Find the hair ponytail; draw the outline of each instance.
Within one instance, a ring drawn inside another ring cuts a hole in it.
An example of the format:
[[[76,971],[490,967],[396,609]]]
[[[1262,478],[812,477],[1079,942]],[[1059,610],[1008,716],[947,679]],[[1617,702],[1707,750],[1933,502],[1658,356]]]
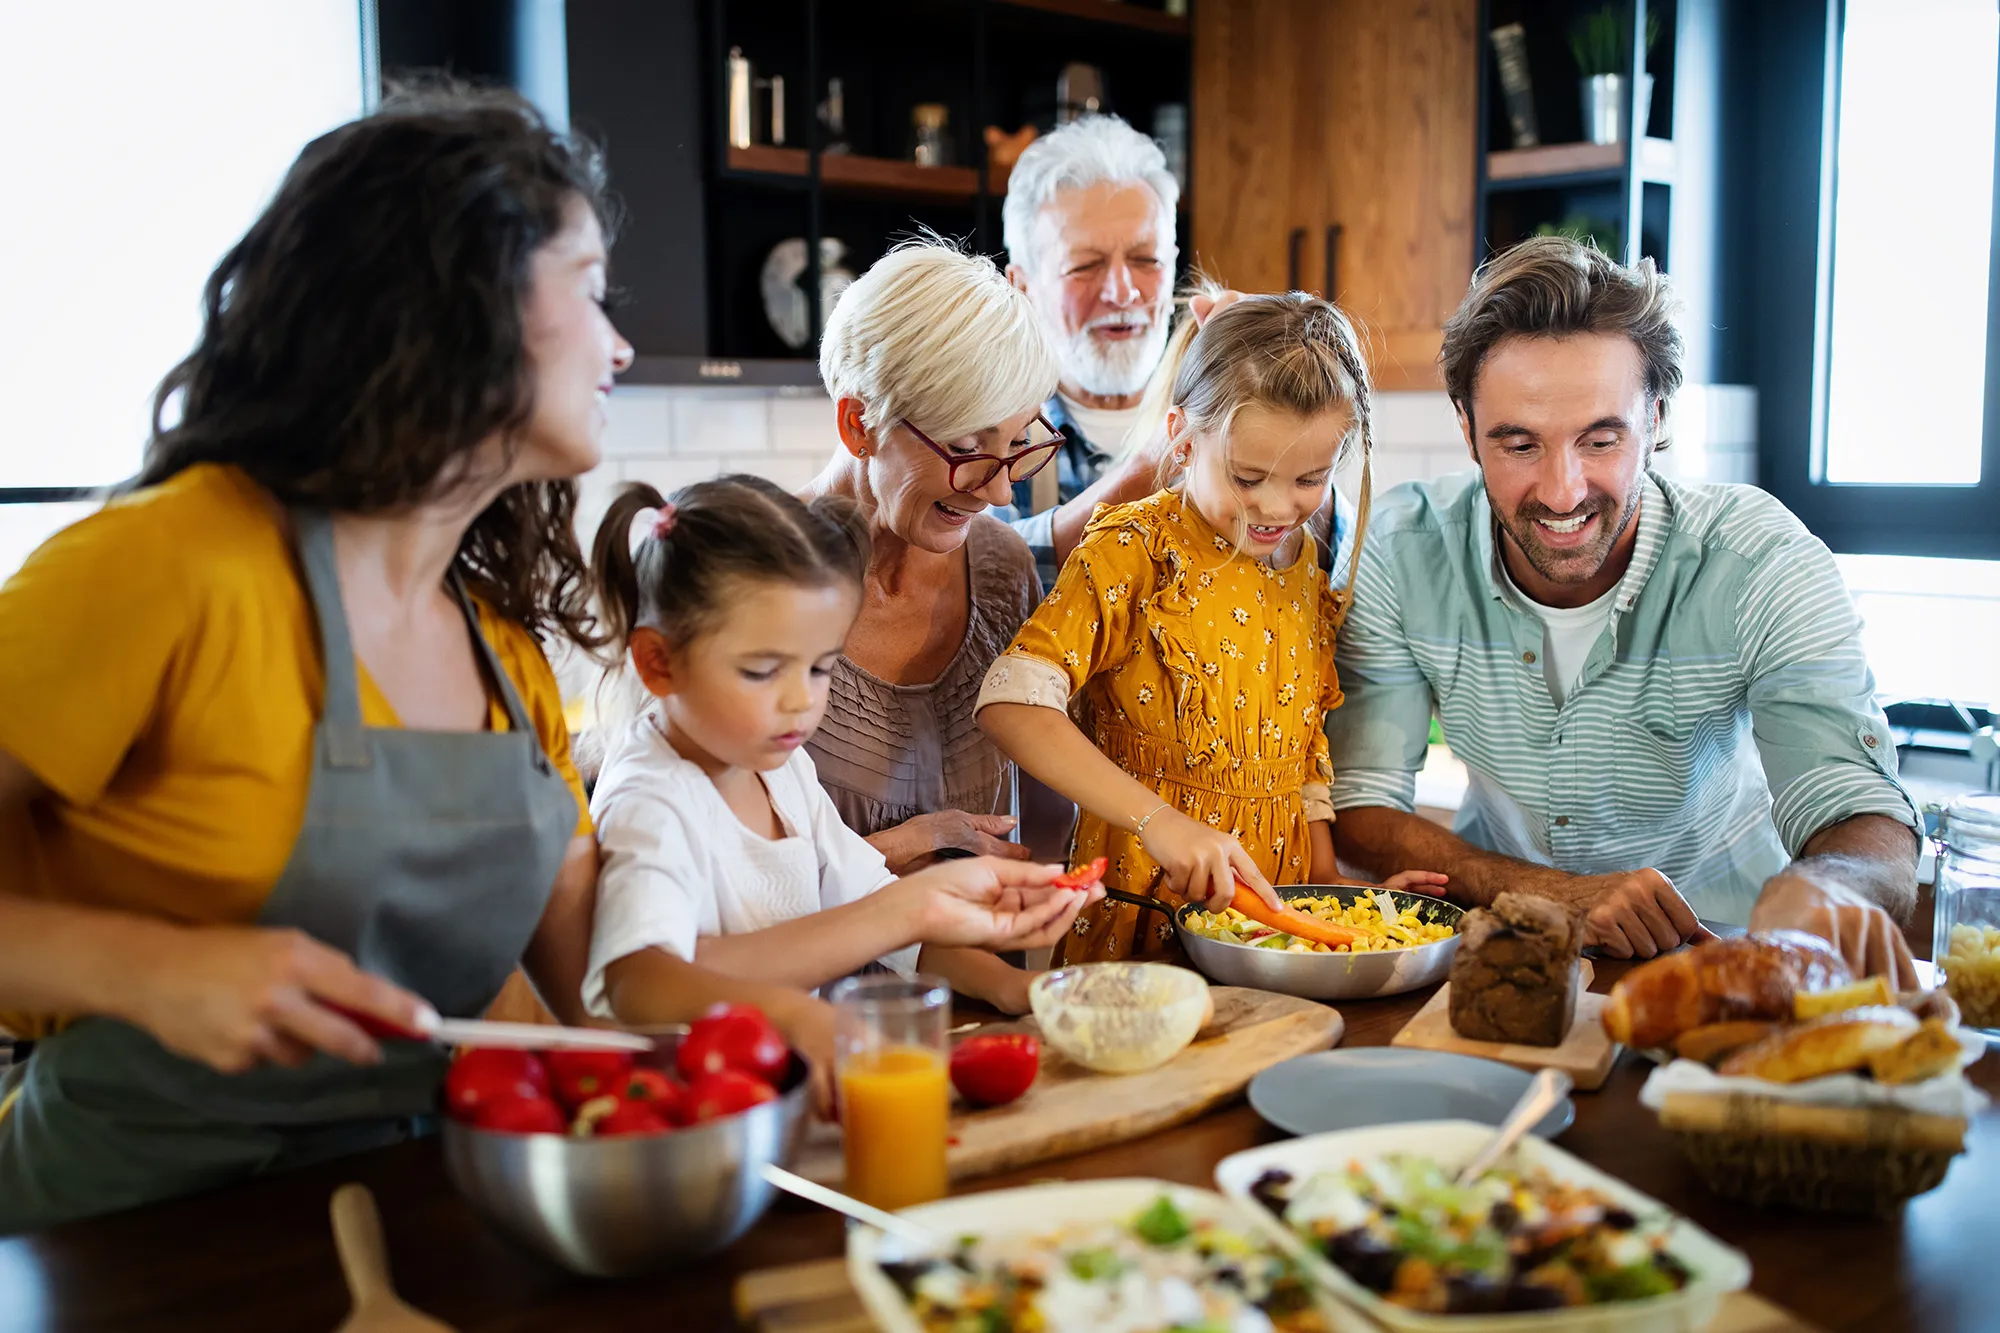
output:
[[[1176,403],[1175,385],[1189,347],[1200,328],[1190,305],[1197,296],[1218,297],[1226,290],[1218,284],[1198,277],[1182,299],[1186,304],[1172,330],[1159,362],[1144,389],[1136,420],[1115,451],[1120,460],[1140,451],[1164,430],[1169,411]],[[1167,469],[1163,463],[1161,481],[1165,480]]]
[[[825,496],[806,503],[766,479],[740,473],[686,486],[667,497],[644,483],[628,483],[609,506],[593,543],[593,581],[599,626],[607,645],[601,660],[612,667],[622,663],[636,629],[654,629],[677,647],[712,629],[743,582],[771,582],[811,588],[844,583],[858,588],[865,575],[871,545],[866,525],[856,506],[844,497]],[[632,523],[648,509],[672,516],[633,540]]]
[[[662,508],[666,502],[658,490],[647,483],[628,483],[613,500],[600,523],[591,548],[591,591],[596,603],[598,627],[603,637],[602,658],[607,666],[622,663],[629,646],[631,631],[638,626],[641,606],[638,560],[629,541],[632,522],[644,510]]]

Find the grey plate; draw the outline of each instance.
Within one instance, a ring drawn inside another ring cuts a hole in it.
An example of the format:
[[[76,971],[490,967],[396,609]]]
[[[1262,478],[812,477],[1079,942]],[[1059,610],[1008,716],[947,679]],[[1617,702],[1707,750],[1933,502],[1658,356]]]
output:
[[[1498,1126],[1530,1083],[1531,1075],[1501,1063],[1464,1055],[1389,1047],[1334,1050],[1294,1058],[1270,1067],[1251,1080],[1248,1095],[1253,1108],[1268,1122],[1293,1134],[1304,1135],[1382,1124],[1445,1119],[1464,1119]],[[1532,1130],[1539,1137],[1550,1139],[1567,1129],[1574,1119],[1574,1106],[1567,1097]]]

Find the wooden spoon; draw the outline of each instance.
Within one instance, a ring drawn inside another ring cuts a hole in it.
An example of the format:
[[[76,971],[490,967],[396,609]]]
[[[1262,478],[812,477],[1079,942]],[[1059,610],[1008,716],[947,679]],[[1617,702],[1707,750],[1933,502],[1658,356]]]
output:
[[[330,1210],[337,1251],[353,1302],[353,1310],[335,1333],[455,1333],[450,1327],[425,1315],[402,1301],[393,1290],[378,1209],[371,1193],[363,1184],[351,1183],[340,1187],[333,1195]]]

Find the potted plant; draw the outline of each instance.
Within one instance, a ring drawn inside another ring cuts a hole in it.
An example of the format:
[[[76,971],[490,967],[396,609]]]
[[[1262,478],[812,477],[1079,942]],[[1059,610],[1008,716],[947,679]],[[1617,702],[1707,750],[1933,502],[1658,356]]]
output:
[[[1632,46],[1630,10],[1625,4],[1611,3],[1579,20],[1571,33],[1570,46],[1581,74],[1581,90],[1585,138],[1592,143],[1616,143],[1626,140],[1627,116],[1631,103],[1625,73]],[[1637,77],[1637,122],[1642,134],[1649,119],[1653,77],[1642,68]],[[1658,13],[1648,10],[1644,47],[1648,58],[1659,34]]]

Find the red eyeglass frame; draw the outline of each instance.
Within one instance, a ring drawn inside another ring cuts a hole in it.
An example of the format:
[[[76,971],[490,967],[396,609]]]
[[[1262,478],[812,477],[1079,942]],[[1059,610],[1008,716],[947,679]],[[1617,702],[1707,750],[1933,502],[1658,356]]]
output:
[[[989,454],[953,455],[904,418],[901,423],[906,429],[948,465],[948,485],[957,493],[972,494],[990,483],[1004,469],[1012,483],[1028,480],[1045,467],[1065,441],[1065,437],[1039,412],[1029,424],[1040,423],[1054,437],[1046,443],[1032,446],[1011,457]],[[978,463],[992,464],[991,468],[975,485],[960,485],[961,468]],[[1017,470],[1020,464],[1038,454],[1040,455],[1025,472]]]

